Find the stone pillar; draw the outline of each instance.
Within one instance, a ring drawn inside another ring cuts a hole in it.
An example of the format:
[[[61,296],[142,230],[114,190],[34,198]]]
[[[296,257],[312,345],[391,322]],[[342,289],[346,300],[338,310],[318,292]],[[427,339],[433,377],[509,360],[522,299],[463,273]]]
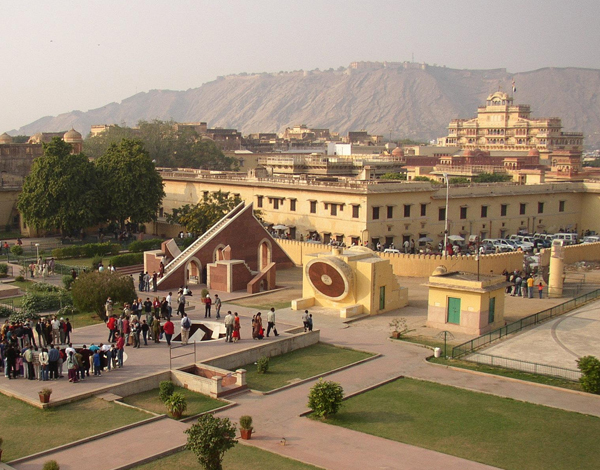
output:
[[[555,240],[551,248],[551,254],[549,268],[548,297],[553,298],[559,298],[563,296],[563,288],[564,280],[563,276],[564,272],[564,248],[561,241]]]
[[[221,394],[222,390],[222,382],[223,378],[224,377],[215,375],[211,378],[213,382],[212,383],[211,392],[210,390],[210,395],[212,398],[216,398]]]
[[[239,369],[237,370],[236,371],[236,385],[239,386],[245,386],[246,384],[246,375],[247,371],[243,369]]]

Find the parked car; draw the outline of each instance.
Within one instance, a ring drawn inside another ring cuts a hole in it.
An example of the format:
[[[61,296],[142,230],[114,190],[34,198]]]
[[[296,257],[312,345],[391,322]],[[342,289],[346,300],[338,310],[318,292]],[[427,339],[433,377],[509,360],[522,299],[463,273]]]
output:
[[[399,254],[400,252],[400,250],[393,248],[387,248],[382,252],[387,253],[394,253]]]
[[[585,236],[582,241],[583,244],[593,243],[597,243],[600,242],[600,236]]]
[[[507,241],[503,239],[485,239],[481,242],[484,244],[488,243],[493,245],[499,252],[507,252],[514,251],[514,249],[512,245]]]
[[[516,252],[519,248],[523,251],[532,251],[534,246],[533,243],[531,243],[523,241],[516,239],[518,240],[506,240],[513,248]]]

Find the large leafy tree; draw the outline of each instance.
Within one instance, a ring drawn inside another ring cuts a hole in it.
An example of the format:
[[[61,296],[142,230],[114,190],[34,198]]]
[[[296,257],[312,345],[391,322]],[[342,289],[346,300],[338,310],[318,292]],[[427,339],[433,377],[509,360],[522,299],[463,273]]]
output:
[[[98,202],[100,194],[98,188],[95,169],[84,154],[71,154],[72,148],[70,144],[66,143],[59,138],[54,138],[49,144],[43,144],[43,155],[34,160],[30,174],[24,180],[23,189],[18,201],[18,209],[27,223],[41,229],[53,230],[58,229],[65,235],[67,235],[94,224],[99,220]]]
[[[138,139],[142,141],[152,160],[156,162],[157,166],[172,167],[180,167],[215,170],[229,170],[237,168],[237,159],[225,156],[213,141],[203,139],[193,128],[183,127],[176,131],[175,121],[162,121],[158,120],[148,121],[138,121],[138,127],[134,129],[123,126],[111,126],[104,132],[93,137],[89,136],[84,143],[84,149],[91,158],[98,158],[105,153],[112,144],[118,144],[123,138],[130,139]]]
[[[217,191],[209,194],[204,194],[202,201],[195,205],[185,205],[178,209],[167,215],[167,222],[182,225],[188,231],[198,234],[202,234],[222,218],[235,207],[242,202],[238,195],[232,195],[228,192]]]
[[[143,223],[155,220],[156,214],[165,195],[162,179],[149,155],[141,141],[132,139],[124,139],[118,144],[111,144],[107,151],[95,161],[99,180],[103,193],[102,204],[102,211],[107,219],[118,221],[122,227],[127,219],[134,223]]]

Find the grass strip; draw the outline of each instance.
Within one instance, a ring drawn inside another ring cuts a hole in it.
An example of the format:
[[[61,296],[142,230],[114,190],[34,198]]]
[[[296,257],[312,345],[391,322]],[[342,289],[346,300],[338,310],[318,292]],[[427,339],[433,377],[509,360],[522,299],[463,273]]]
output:
[[[224,405],[224,402],[206,396],[181,387],[175,386],[175,392],[181,393],[186,397],[188,406],[186,412],[181,416],[184,418],[217,408]],[[167,413],[165,405],[158,397],[159,389],[155,389],[125,397],[122,401],[127,404],[159,414]]]
[[[314,470],[318,468],[311,465],[286,458],[281,456],[255,447],[238,444],[224,455],[223,468],[229,470],[261,470],[266,469],[289,470]],[[135,467],[136,470],[160,470],[167,469],[190,470],[198,470],[200,467],[195,455],[190,451],[185,451],[176,453],[141,466]]]
[[[95,398],[90,398],[58,407],[53,407],[42,410],[31,406],[16,399],[0,395],[0,411],[1,435],[4,439],[2,461],[9,461],[71,442],[132,423],[148,419],[149,414]],[[37,387],[39,382],[31,382],[32,387]]]
[[[318,343],[308,347],[296,350],[279,356],[271,357],[269,363],[269,369],[267,373],[261,374],[257,373],[257,367],[254,363],[241,367],[247,370],[246,380],[249,388],[261,391],[270,391],[300,380],[315,376],[359,361],[374,356],[370,353],[335,346],[323,343]]]
[[[600,446],[596,445],[600,437],[600,419],[596,417],[460,389],[433,383],[409,379],[401,379],[346,400],[339,414],[326,421],[331,424],[479,462],[509,470],[532,470],[563,469],[596,470],[600,459]]]

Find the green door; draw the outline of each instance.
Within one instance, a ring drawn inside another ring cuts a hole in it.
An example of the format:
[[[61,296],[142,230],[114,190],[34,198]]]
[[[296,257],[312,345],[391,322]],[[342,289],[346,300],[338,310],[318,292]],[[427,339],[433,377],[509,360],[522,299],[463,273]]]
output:
[[[489,309],[488,320],[488,324],[492,324],[494,322],[495,316],[495,304],[496,298],[492,296],[489,300]]]
[[[379,306],[379,310],[383,310],[385,307],[385,286],[381,286],[380,289]]]
[[[460,298],[454,298],[448,297],[448,314],[447,323],[460,324],[461,300]]]

